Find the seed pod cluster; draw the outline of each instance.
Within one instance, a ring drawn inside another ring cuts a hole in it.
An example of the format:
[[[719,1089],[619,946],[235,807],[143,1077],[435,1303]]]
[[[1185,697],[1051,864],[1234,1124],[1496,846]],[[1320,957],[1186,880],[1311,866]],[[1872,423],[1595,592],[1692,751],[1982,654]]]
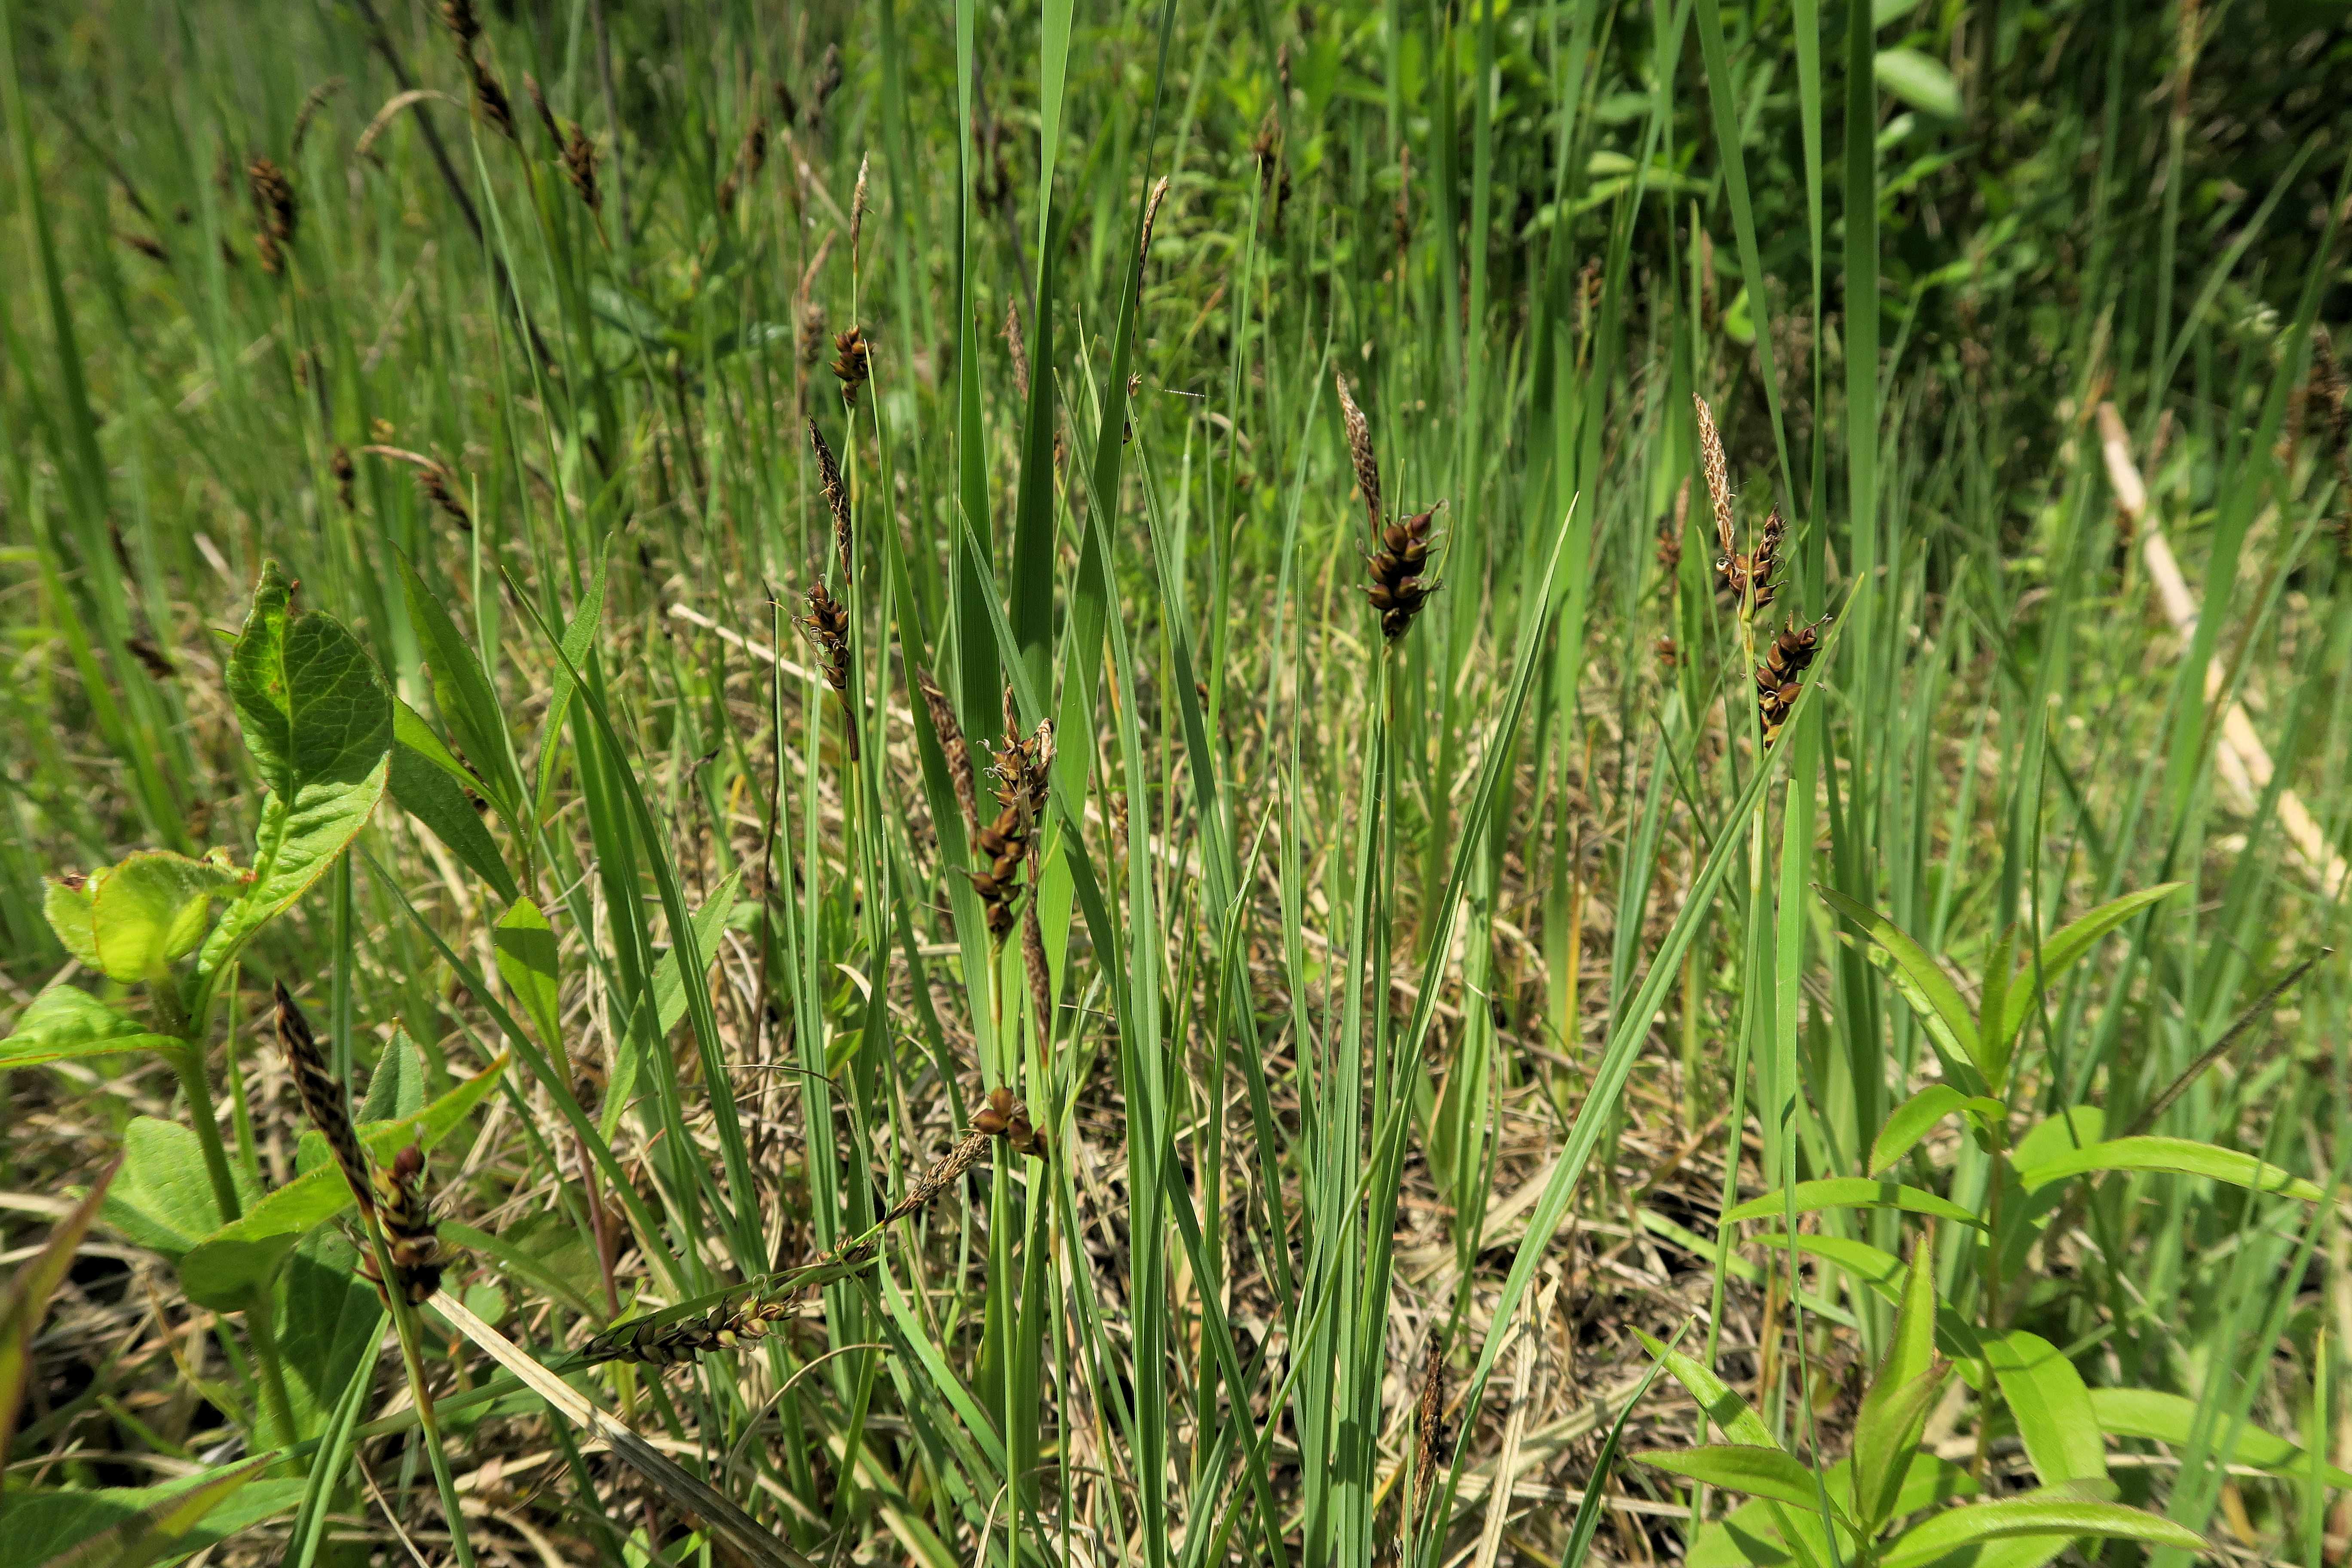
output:
[[[594,215],[601,212],[601,195],[597,175],[597,151],[595,145],[576,122],[570,126],[562,154],[565,174],[586,207]]]
[[[284,270],[286,247],[291,243],[299,220],[299,205],[288,174],[270,159],[262,155],[253,160],[247,170],[248,190],[256,220],[255,249],[265,271],[275,277]]]
[[[423,496],[463,531],[471,533],[475,525],[469,512],[458,495],[456,476],[446,463],[432,461],[419,465],[416,473],[416,484]]]
[[[859,753],[849,688],[848,609],[835,598],[821,581],[807,590],[808,615],[800,622],[803,631],[821,657],[824,677],[837,697],[845,714],[845,744],[850,762],[857,762]]]
[[[331,1072],[302,1010],[281,983],[275,987],[275,1023],[277,1035],[305,1113],[325,1140],[362,1212],[376,1208],[375,1186],[370,1176],[371,1165],[356,1136],[346,1108],[342,1087]]]
[[[995,1134],[976,1128],[961,1139],[909,1187],[906,1194],[884,1215],[882,1223],[887,1225],[919,1210],[953,1184],[978,1162]]]
[[[583,1355],[591,1365],[617,1360],[656,1366],[674,1365],[716,1351],[738,1349],[761,1341],[790,1310],[786,1298],[764,1299],[751,1293],[694,1317],[668,1323],[641,1322],[622,1325],[591,1339],[583,1348]]]
[[[1381,612],[1383,635],[1391,644],[1401,638],[1438,584],[1421,580],[1427,564],[1432,522],[1436,508],[1389,522],[1379,533],[1380,548],[1370,555],[1368,565],[1371,582],[1367,593],[1373,606]]]
[[[400,1152],[390,1167],[377,1167],[373,1181],[377,1215],[384,1231],[396,1290],[411,1304],[422,1304],[436,1292],[450,1256],[442,1246],[423,1190],[424,1154],[419,1145],[412,1144]],[[362,1273],[372,1279],[377,1278],[372,1260],[362,1260]]]
[[[1801,693],[1804,676],[1818,653],[1821,629],[1827,622],[1826,616],[1822,621],[1802,626],[1790,623],[1772,640],[1756,671],[1759,710],[1766,745],[1775,742]]]
[[[1049,1158],[1051,1145],[1045,1134],[1033,1124],[1025,1103],[1013,1096],[1010,1089],[1001,1086],[992,1091],[987,1102],[972,1120],[975,1131],[989,1138],[1003,1138],[1013,1151],[1040,1159]]]
[[[1014,919],[1014,903],[1018,894],[1017,875],[1029,847],[1033,828],[1026,811],[1017,803],[1003,805],[992,822],[982,826],[972,839],[972,847],[986,868],[967,872],[982,904],[985,920],[992,937],[1000,942],[1011,932]]]
[[[1743,554],[1735,551],[1725,553],[1717,562],[1718,586],[1746,616],[1758,615],[1770,605],[1776,596],[1779,557],[1785,540],[1785,525],[1777,508],[1769,514],[1753,552]]]
[[[836,353],[830,368],[841,384],[844,405],[854,407],[859,389],[865,384],[870,375],[870,346],[857,325],[853,325],[833,336]]]

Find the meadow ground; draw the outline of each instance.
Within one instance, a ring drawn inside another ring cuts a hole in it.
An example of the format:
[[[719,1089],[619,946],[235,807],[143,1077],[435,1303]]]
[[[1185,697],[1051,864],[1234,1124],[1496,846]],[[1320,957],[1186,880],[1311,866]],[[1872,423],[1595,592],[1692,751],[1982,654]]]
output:
[[[0,1558],[28,1563],[497,1563],[1742,1564],[2340,1563],[2352,1550],[2347,1079],[2345,854],[2352,847],[2352,419],[2335,344],[2351,325],[2352,37],[2324,5],[1462,0],[1453,5],[827,5],[0,3],[5,137],[0,500]]]

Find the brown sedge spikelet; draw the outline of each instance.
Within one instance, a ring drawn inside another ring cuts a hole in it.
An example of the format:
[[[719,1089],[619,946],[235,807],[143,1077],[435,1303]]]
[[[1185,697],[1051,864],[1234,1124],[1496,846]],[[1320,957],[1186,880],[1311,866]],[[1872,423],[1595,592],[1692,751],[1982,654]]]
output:
[[[851,510],[838,463],[814,419],[809,419],[807,427],[817,464],[823,494],[834,521],[836,549],[845,588],[854,581],[852,518]]]
[[[1383,508],[1379,468],[1366,417],[1352,393],[1351,385],[1344,373],[1335,373],[1335,381],[1349,456],[1372,528],[1380,529]]]
[[[2347,402],[2345,375],[2334,353],[2331,337],[2324,326],[2314,326],[2312,336],[2312,359],[2305,400],[2306,412],[2323,425],[2323,442],[2336,486],[2334,500],[2338,544],[2343,551],[2352,554],[2352,403]]]
[[[1433,1339],[1415,1412],[1414,1509],[1416,1513],[1425,1507],[1440,1467],[1441,1451],[1445,1438],[1444,1416],[1444,1347]]]
[[[474,522],[464,502],[459,499],[456,476],[446,464],[436,460],[419,466],[416,474],[416,483],[421,493],[437,510],[446,516],[463,531],[472,533]]]
[[[1162,175],[1150,193],[1142,226],[1138,258],[1139,270],[1148,262],[1154,230],[1159,214],[1171,188],[1170,177]]]
[[[317,115],[326,103],[347,85],[347,78],[335,76],[320,82],[306,93],[296,116],[289,143],[289,158],[298,160],[308,133]]]
[[[1756,669],[1759,715],[1766,746],[1775,743],[1802,690],[1804,676],[1819,652],[1821,629],[1829,622],[1826,615],[1822,620],[1802,627],[1790,621],[1768,647],[1764,658]]]
[[[305,1113],[325,1140],[362,1210],[373,1213],[376,1206],[374,1185],[369,1174],[371,1169],[350,1120],[341,1083],[334,1078],[303,1012],[281,982],[275,985],[275,1024],[277,1036]]]
[[[888,1225],[927,1205],[936,1196],[957,1182],[984,1153],[994,1134],[977,1129],[958,1141],[949,1152],[924,1173],[908,1189],[905,1195],[884,1215],[881,1223]]]
[[[1718,542],[1718,572],[1727,574],[1736,558],[1736,536],[1733,508],[1724,447],[1711,410],[1703,397],[1693,393],[1702,469],[1706,480]]]
[[[976,1132],[985,1137],[1003,1138],[1016,1152],[1041,1159],[1048,1158],[1050,1146],[1045,1134],[1034,1127],[1025,1103],[1014,1096],[1009,1088],[1001,1086],[992,1091],[988,1100],[972,1121]]]
[[[155,237],[131,231],[118,231],[117,237],[121,242],[153,261],[168,265],[169,256],[162,242]]]
[[[837,43],[828,45],[820,63],[819,70],[814,84],[807,121],[812,131],[821,131],[827,103],[843,83],[844,78],[840,48]]]
[[[1392,521],[1378,531],[1379,548],[1369,556],[1368,568],[1371,582],[1367,590],[1371,605],[1381,612],[1383,637],[1391,644],[1402,637],[1438,584],[1421,580],[1427,564],[1432,519],[1444,503],[1441,500],[1438,507]]]
[[[852,709],[849,685],[848,611],[820,581],[810,587],[805,596],[810,611],[801,623],[803,630],[822,658],[824,676],[843,709],[845,747],[849,760],[855,763],[859,757],[855,712]]]
[[[488,68],[468,48],[464,57],[471,82],[473,101],[482,119],[498,133],[509,141],[519,144],[520,140],[512,115],[511,104],[502,86]]]
[[[842,331],[833,335],[836,354],[829,368],[841,384],[842,399],[845,406],[855,407],[858,391],[870,375],[870,345],[856,324],[853,324]]]
[[[563,149],[562,161],[566,177],[592,215],[601,213],[601,195],[597,175],[598,154],[595,144],[575,121],[571,127]]]
[[[849,225],[849,238],[853,275],[858,270],[863,222],[868,210],[870,154],[862,154],[857,175],[854,185]]]
[[[289,175],[266,155],[254,158],[247,169],[247,185],[256,219],[255,248],[265,271],[275,277],[283,274],[286,247],[291,243],[299,220],[299,206]]]
[[[1774,601],[1780,552],[1785,539],[1785,525],[1777,507],[1769,513],[1752,553],[1738,562],[1738,578],[1747,594],[1748,614],[1759,614]]]
[[[718,1351],[737,1349],[761,1342],[791,1310],[784,1296],[762,1297],[755,1292],[722,1303],[695,1317],[664,1324],[646,1322],[621,1325],[592,1338],[583,1348],[582,1356],[590,1365],[619,1361],[656,1366],[674,1365]]]
[[[1032,826],[1020,802],[1004,805],[992,822],[980,827],[972,839],[972,849],[985,864],[985,869],[966,871],[982,905],[986,923],[992,939],[1000,943],[1010,934],[1014,920],[1013,906],[1017,892],[1016,876],[1026,857]]]
[[[480,24],[469,0],[443,0],[440,11],[445,26],[452,33],[460,50],[469,52],[481,32]]]
[[[717,205],[723,215],[732,215],[739,195],[759,174],[764,166],[768,151],[768,125],[765,117],[755,115],[740,144],[733,167],[722,181],[717,193]]]
[[[1655,556],[1670,587],[1678,572],[1683,552],[1683,542],[1686,526],[1691,488],[1689,479],[1685,476],[1677,492],[1676,499],[1668,519],[1660,530]]]
[[[1034,891],[1042,883],[1042,847],[1035,826],[1043,820],[1049,790],[1048,772],[1055,753],[1051,721],[1041,721],[1030,736],[1021,736],[1011,688],[1004,692],[1004,742],[994,751],[993,770],[1001,783],[995,795],[1002,805],[1019,805],[1027,815],[1031,829],[1027,842],[1026,861],[1032,895],[1024,908],[1022,922],[1022,953],[1034,1018],[1041,1041],[1050,1039],[1052,1014],[1050,983]]]
[[[565,137],[545,98],[541,86],[534,76],[527,72],[524,78],[527,94],[549,142],[561,153],[565,145]]]
[[[1008,345],[1017,395],[1024,405],[1029,399],[1031,369],[1026,351],[1023,322],[1017,299],[1009,301],[1005,321],[1002,334]]]
[[[395,1287],[404,1300],[413,1305],[422,1304],[436,1293],[450,1257],[442,1246],[423,1190],[424,1154],[421,1146],[413,1143],[397,1153],[392,1165],[376,1167],[373,1181],[377,1216],[383,1229]],[[381,1285],[373,1259],[362,1258],[360,1273]]]
[[[331,474],[336,484],[339,502],[346,511],[356,510],[354,491],[355,479],[355,467],[347,447],[338,443],[331,453],[329,466]]]
[[[953,792],[963,815],[968,833],[976,837],[980,831],[974,777],[969,750],[952,706],[930,671],[919,666],[913,675],[945,757]]]

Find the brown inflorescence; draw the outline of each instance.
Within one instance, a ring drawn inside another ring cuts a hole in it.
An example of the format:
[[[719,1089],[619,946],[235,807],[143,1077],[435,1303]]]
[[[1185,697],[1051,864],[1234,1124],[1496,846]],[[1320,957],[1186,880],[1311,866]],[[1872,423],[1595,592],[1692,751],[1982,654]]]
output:
[[[739,148],[734,164],[717,190],[717,205],[722,214],[732,214],[739,195],[763,169],[768,151],[768,125],[764,117],[755,115]]]
[[[1718,573],[1727,573],[1736,553],[1736,529],[1725,449],[1710,408],[1703,397],[1693,394],[1702,469],[1707,489],[1718,542]]]
[[[341,1083],[333,1076],[306,1017],[282,983],[275,986],[275,1021],[277,1036],[306,1114],[326,1142],[362,1211],[373,1211],[375,1205],[374,1187],[369,1174],[371,1168],[351,1122]]]
[[[824,676],[843,708],[845,747],[849,760],[855,763],[859,756],[856,718],[849,690],[849,620],[847,608],[834,597],[821,581],[807,590],[808,615],[800,622],[803,630],[822,658]]]
[[[561,153],[565,144],[565,137],[545,98],[541,86],[534,76],[525,73],[526,91],[550,143]]]
[[[330,455],[330,471],[336,483],[339,502],[346,511],[355,510],[355,467],[347,447],[338,443]]]
[[[1422,579],[1427,565],[1432,521],[1437,508],[1393,521],[1379,531],[1380,548],[1369,557],[1370,585],[1367,591],[1372,605],[1381,612],[1383,635],[1391,644],[1402,637],[1437,584]]]
[[[255,238],[256,250],[265,271],[274,276],[283,273],[286,247],[290,244],[299,220],[299,207],[290,181],[285,171],[265,155],[253,159],[247,171],[247,184],[257,224]]]
[[[416,482],[420,491],[429,502],[451,520],[461,531],[471,533],[474,524],[469,512],[458,495],[456,476],[446,464],[436,461],[419,466],[416,471]]]
[[[1440,1467],[1441,1451],[1445,1436],[1444,1417],[1444,1352],[1442,1345],[1433,1341],[1415,1412],[1414,1507],[1417,1511],[1425,1505]]]
[[[565,175],[592,214],[601,212],[601,195],[597,174],[597,149],[576,122],[570,127],[562,155]]]
[[[855,406],[858,391],[868,378],[870,372],[870,346],[858,326],[854,324],[833,336],[836,355],[830,367],[842,386],[842,397],[845,405]]]
[[[694,1317],[668,1323],[643,1322],[621,1325],[590,1340],[581,1352],[589,1364],[623,1361],[655,1366],[674,1365],[716,1351],[740,1348],[765,1339],[774,1323],[789,1313],[789,1302],[782,1297],[764,1298],[753,1293],[724,1303]]]
[[[1370,433],[1368,420],[1355,399],[1348,379],[1343,373],[1334,375],[1342,416],[1343,429],[1359,489],[1373,529],[1380,529],[1383,508],[1379,468]]]
[[[814,419],[809,419],[807,426],[818,468],[822,491],[833,519],[837,553],[845,588],[853,581],[853,543],[851,510],[838,463]]]
[[[1819,651],[1821,628],[1826,624],[1827,618],[1803,627],[1790,623],[1772,640],[1756,671],[1759,712],[1766,745],[1775,742],[1801,692],[1804,677]]]
[[[420,1146],[413,1144],[400,1151],[390,1167],[376,1167],[373,1182],[376,1212],[384,1232],[394,1287],[409,1304],[422,1304],[437,1291],[450,1255],[443,1248],[423,1190],[424,1154]],[[362,1263],[362,1273],[370,1279],[376,1278],[372,1263]]]
[[[980,832],[974,774],[968,747],[951,703],[929,669],[917,666],[913,676],[943,752],[953,791],[965,820],[967,832],[975,836]]]
[[[1050,981],[1034,889],[1042,885],[1042,849],[1036,826],[1044,819],[1049,787],[1048,772],[1055,753],[1052,722],[1043,720],[1026,738],[1021,736],[1011,689],[1004,695],[1004,739],[994,753],[992,770],[1000,782],[995,795],[1000,805],[1020,805],[1031,825],[1026,858],[1032,895],[1023,910],[1022,952],[1034,1022],[1042,1040],[1050,1040],[1052,1012]]]
[[[1024,340],[1024,328],[1017,300],[1008,302],[1007,315],[1002,335],[1008,344],[1017,395],[1024,405],[1029,399],[1031,371]]]
[[[1025,1103],[1013,1096],[1011,1089],[1001,1086],[992,1091],[987,1102],[972,1120],[976,1132],[988,1137],[1001,1137],[1016,1152],[1041,1159],[1048,1158],[1051,1146],[1045,1135],[1034,1125]]]
[[[469,48],[463,57],[470,78],[474,102],[483,120],[497,132],[510,142],[520,142],[513,118],[510,102],[501,85],[487,66]]]
[[[1003,806],[991,824],[982,826],[972,837],[972,849],[984,863],[984,868],[966,871],[982,905],[991,937],[1000,942],[1012,931],[1014,917],[1014,902],[1018,893],[1017,874],[1026,856],[1032,827],[1025,812],[1018,803]]]

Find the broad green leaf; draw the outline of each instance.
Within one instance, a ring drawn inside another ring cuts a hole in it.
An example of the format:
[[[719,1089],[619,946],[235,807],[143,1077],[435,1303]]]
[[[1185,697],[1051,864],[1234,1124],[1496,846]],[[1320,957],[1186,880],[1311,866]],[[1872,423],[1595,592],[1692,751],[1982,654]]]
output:
[[[1921,1568],[1943,1555],[1986,1541],[2021,1536],[2075,1538],[2086,1536],[2132,1540],[2153,1545],[2202,1551],[2203,1538],[2161,1516],[2116,1503],[2017,1498],[1953,1508],[1937,1513],[1895,1539],[1881,1560],[1881,1568]]]
[[[353,1199],[341,1170],[329,1161],[252,1204],[239,1221],[224,1226],[215,1222],[189,1250],[181,1268],[183,1288],[192,1300],[218,1309],[235,1305],[291,1250],[298,1237],[352,1205]],[[509,1059],[503,1052],[480,1073],[466,1079],[415,1116],[358,1128],[360,1142],[372,1158],[383,1163],[414,1142],[430,1150],[488,1093]]]
[[[2165,1172],[2198,1176],[2312,1202],[2325,1201],[2326,1194],[2315,1184],[2247,1153],[2185,1139],[2159,1136],[2137,1136],[2102,1142],[2060,1153],[2043,1163],[2028,1166],[2021,1162],[2015,1173],[2028,1192],[2076,1174],[2110,1171]]]
[[[2099,1388],[2089,1390],[2088,1399],[2100,1426],[2107,1436],[2143,1438],[2182,1447],[2190,1445],[2200,1408],[2196,1401],[2173,1393],[2141,1389]],[[2233,1445],[2224,1453],[2218,1449],[2228,1441],[2229,1425],[2221,1422],[2212,1429],[2217,1458],[2297,1478],[2309,1477],[2313,1466],[2309,1454],[2292,1441],[2251,1425],[2238,1425]],[[2322,1467],[2321,1475],[2328,1487],[2352,1489],[2352,1474],[2330,1465]]]
[[[186,1041],[152,1031],[92,995],[75,987],[58,985],[38,994],[19,1017],[14,1033],[0,1042],[0,1070],[63,1059],[142,1050],[185,1051]]]
[[[2022,1330],[1981,1338],[1985,1359],[2010,1408],[2030,1461],[2044,1484],[2106,1479],[2105,1440],[2089,1393],[2076,1367],[2046,1341]]]
[[[2015,1142],[2011,1153],[2012,1166],[2022,1167],[2046,1163],[2061,1155],[2100,1142],[2105,1136],[2105,1111],[2098,1107],[2080,1106],[2058,1112],[2035,1125]]]
[[[1937,1083],[1924,1088],[1889,1115],[1874,1143],[1869,1155],[1868,1170],[1874,1174],[1898,1163],[1934,1127],[1954,1112],[1964,1112],[1981,1126],[1997,1125],[2006,1116],[2005,1107],[1988,1097],[1970,1097],[1949,1084]]]
[[[517,898],[498,922],[493,936],[498,972],[550,1051],[560,1048],[558,939],[544,915],[532,900]]]
[[[1916,1244],[1893,1337],[1858,1412],[1853,1444],[1855,1480],[1853,1510],[1872,1534],[1890,1517],[1924,1422],[1949,1372],[1949,1363],[1937,1363],[1933,1352],[1937,1305],[1932,1240],[1925,1237]]]
[[[520,801],[520,787],[512,773],[502,710],[471,645],[464,637],[436,596],[428,589],[406,554],[396,552],[411,623],[430,668],[436,704],[483,783],[485,792],[510,822],[516,819]]]
[[[463,771],[425,723],[404,702],[395,708],[394,745],[390,761],[389,786],[397,805],[428,829],[505,901],[512,901],[519,890],[494,838],[466,793]]]
[[[1760,1418],[1715,1373],[1636,1328],[1635,1334],[1653,1358],[1689,1392],[1712,1422],[1737,1444],[1777,1448],[1777,1443]]]
[[[1814,890],[1836,912],[1861,929],[1875,949],[1891,962],[1887,971],[1924,1026],[1949,1055],[1974,1066],[1997,1094],[2000,1086],[1982,1059],[1974,1021],[1953,981],[1934,956],[1885,916],[1818,882]]]
[[[1879,1248],[1855,1239],[1821,1235],[1765,1235],[1750,1238],[1753,1245],[1777,1249],[1790,1248],[1832,1262],[1887,1301],[1901,1304],[1907,1271],[1900,1259]],[[1980,1350],[1974,1327],[1948,1307],[1938,1307],[1936,1315],[1936,1339],[1943,1352],[1959,1363],[1960,1375],[1974,1387],[1980,1384]]]
[[[339,1229],[324,1226],[300,1238],[273,1287],[280,1358],[296,1428],[288,1440],[306,1440],[320,1436],[353,1375],[373,1362],[385,1313],[373,1287],[358,1276],[358,1250]]]
[[[293,1481],[261,1483],[259,1496],[244,1496],[278,1456],[268,1454],[228,1467],[152,1488],[48,1492],[19,1500],[10,1507],[7,1528],[12,1560],[52,1568],[140,1568],[188,1554],[291,1506],[302,1485]]]
[[[1721,1520],[1702,1525],[1685,1561],[1685,1568],[1733,1568],[1741,1563],[1771,1568],[1792,1561],[1780,1533],[1779,1519],[1793,1521],[1816,1561],[1825,1564],[1831,1560],[1818,1515],[1809,1510],[1799,1513],[1761,1499],[1742,1504]],[[1899,1518],[1955,1499],[1977,1495],[1977,1484],[1963,1467],[1925,1452],[1914,1452],[1888,1517]],[[1851,1463],[1841,1460],[1823,1473],[1823,1483],[1833,1498],[1852,1495]]]
[[[1706,1446],[1685,1450],[1650,1450],[1630,1456],[1638,1462],[1720,1488],[1768,1498],[1814,1512],[1821,1507],[1820,1483],[1812,1471],[1781,1448],[1734,1443]]]
[[[135,853],[91,881],[90,931],[100,969],[110,978],[125,982],[152,981],[164,974],[171,962],[194,948],[209,923],[214,900],[234,896],[251,877],[226,865],[225,857],[197,860],[170,851],[152,850]]]
[[[1833,1208],[1891,1207],[1983,1228],[1985,1222],[1968,1209],[1933,1194],[1893,1182],[1857,1177],[1839,1177],[1797,1183],[1789,1193],[1769,1193],[1735,1206],[1723,1215],[1725,1223],[1777,1217],[1791,1211],[1801,1213]]]
[[[1911,107],[1948,121],[1959,118],[1960,103],[1956,79],[1948,67],[1915,48],[1895,47],[1877,50],[1874,58],[1874,75],[1879,85]]]
[[[366,1095],[353,1114],[360,1125],[413,1117],[424,1108],[425,1071],[418,1047],[404,1028],[395,1027],[394,1037],[382,1055],[369,1081]]]
[[[2132,892],[2091,910],[2051,935],[2039,948],[2038,970],[2034,951],[2028,949],[2023,968],[2005,984],[1998,998],[1988,988],[1985,1033],[1989,1054],[2005,1060],[2027,1017],[2039,1005],[2044,991],[2093,949],[2099,940],[2133,916],[2186,885],[2173,881]]]
[[[103,1221],[132,1242],[176,1261],[222,1225],[223,1218],[197,1135],[188,1127],[142,1115],[132,1120],[125,1134],[123,1164],[107,1196],[102,1212]],[[249,1205],[259,1196],[241,1165],[231,1167],[241,1203]]]
[[[45,879],[44,915],[59,942],[76,960],[94,972],[102,968],[92,928],[95,882],[104,877],[103,869],[92,876]]]
[[[217,972],[255,932],[309,889],[365,824],[384,790],[394,729],[392,704],[365,650],[343,626],[323,613],[293,611],[288,584],[274,562],[266,563],[249,618],[231,654],[226,679],[247,747],[269,792],[262,809],[253,860],[253,880],[204,944],[198,966],[205,975]]]
[[[30,1343],[46,1316],[50,1299],[69,1270],[80,1245],[99,1215],[106,1194],[120,1166],[100,1176],[90,1190],[55,1224],[48,1237],[16,1270],[5,1290],[0,1290],[0,1457],[7,1454],[30,1365]]]

